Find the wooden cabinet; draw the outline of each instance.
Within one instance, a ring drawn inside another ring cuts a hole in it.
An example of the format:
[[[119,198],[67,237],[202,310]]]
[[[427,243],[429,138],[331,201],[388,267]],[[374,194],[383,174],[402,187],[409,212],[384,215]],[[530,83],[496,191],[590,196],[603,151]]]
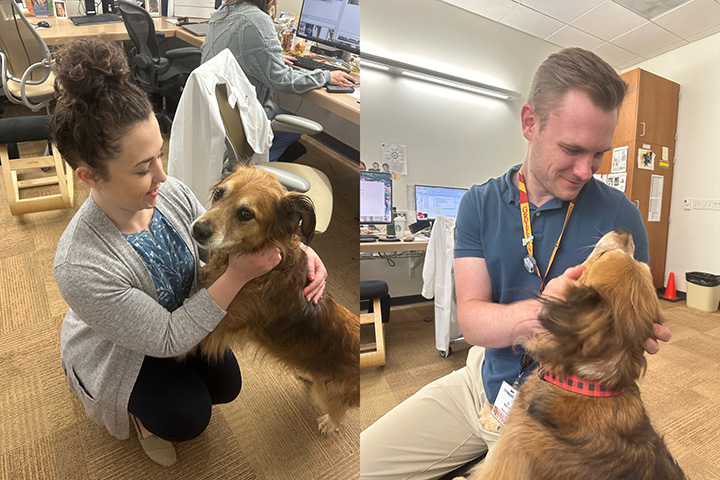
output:
[[[620,75],[629,85],[628,93],[621,109],[613,141],[613,150],[606,153],[598,174],[614,176],[626,174],[625,195],[638,206],[648,233],[651,272],[656,289],[664,286],[664,281],[668,225],[671,196],[680,85],[676,83],[640,69],[636,69]],[[613,151],[627,146],[627,162],[624,170],[612,171]],[[657,190],[662,187],[662,196]]]

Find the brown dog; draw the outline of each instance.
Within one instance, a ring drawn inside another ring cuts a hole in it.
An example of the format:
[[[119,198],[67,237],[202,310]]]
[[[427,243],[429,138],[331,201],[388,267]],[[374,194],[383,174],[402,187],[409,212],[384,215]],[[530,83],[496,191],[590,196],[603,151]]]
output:
[[[686,479],[685,475],[672,457],[662,439],[653,429],[640,397],[637,381],[646,368],[643,344],[652,334],[653,323],[661,321],[660,308],[648,266],[633,259],[634,245],[629,231],[622,229],[607,234],[600,240],[586,261],[580,282],[584,285],[570,290],[565,301],[551,301],[546,306],[540,320],[549,333],[537,335],[525,343],[529,354],[540,363],[539,374],[533,375],[520,389],[496,447],[484,462],[469,476],[470,480],[490,479],[497,480],[620,479],[637,480]]]
[[[336,430],[349,407],[359,407],[359,318],[326,294],[316,305],[305,300],[303,290],[307,282],[307,258],[300,246],[299,229],[309,242],[314,233],[315,215],[312,203],[307,196],[285,190],[272,174],[258,168],[242,166],[213,188],[213,200],[210,209],[195,221],[192,227],[192,236],[197,243],[211,252],[211,258],[201,273],[201,284],[210,285],[226,270],[230,252],[253,252],[269,245],[279,248],[283,260],[274,269],[246,284],[231,303],[223,320],[199,345],[201,351],[211,357],[218,357],[230,346],[253,342],[278,359],[312,381],[313,396],[317,404],[326,414],[317,419],[319,428],[324,435]]]

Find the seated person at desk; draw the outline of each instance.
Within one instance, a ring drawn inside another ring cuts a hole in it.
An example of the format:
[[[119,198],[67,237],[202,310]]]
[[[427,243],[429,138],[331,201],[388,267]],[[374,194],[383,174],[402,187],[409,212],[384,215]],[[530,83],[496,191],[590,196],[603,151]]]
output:
[[[202,46],[202,63],[208,61],[225,48],[229,48],[252,84],[256,88],[257,96],[270,119],[281,113],[289,113],[273,103],[271,98],[276,91],[299,94],[328,85],[350,86],[357,83],[352,76],[342,71],[329,72],[324,70],[302,71],[290,68],[291,58],[282,55],[282,48],[268,10],[277,0],[224,0],[223,4],[210,18],[206,39]],[[292,161],[305,153],[305,149],[298,141],[300,134],[285,132],[276,132],[269,154],[269,161]]]

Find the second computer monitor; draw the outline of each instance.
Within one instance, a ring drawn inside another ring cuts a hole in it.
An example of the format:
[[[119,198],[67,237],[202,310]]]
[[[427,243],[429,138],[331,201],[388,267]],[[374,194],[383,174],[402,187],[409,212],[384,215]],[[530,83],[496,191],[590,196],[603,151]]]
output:
[[[358,54],[360,53],[360,11],[359,0],[304,0],[299,19],[297,36],[348,52]]]
[[[392,179],[390,173],[362,171],[360,173],[360,223],[365,224],[392,224]]]
[[[420,185],[415,185],[415,203],[417,216],[417,220],[434,220],[439,214],[450,218],[456,218],[460,201],[467,189],[461,188]]]

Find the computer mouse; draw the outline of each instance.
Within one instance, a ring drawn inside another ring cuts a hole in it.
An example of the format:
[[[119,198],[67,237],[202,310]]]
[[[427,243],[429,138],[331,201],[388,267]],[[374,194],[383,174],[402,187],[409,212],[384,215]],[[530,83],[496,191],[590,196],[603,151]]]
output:
[[[415,240],[415,237],[413,236],[408,236],[403,239],[406,242],[411,242]]]
[[[50,28],[50,24],[46,21],[39,21],[37,25],[38,27],[43,28]]]

